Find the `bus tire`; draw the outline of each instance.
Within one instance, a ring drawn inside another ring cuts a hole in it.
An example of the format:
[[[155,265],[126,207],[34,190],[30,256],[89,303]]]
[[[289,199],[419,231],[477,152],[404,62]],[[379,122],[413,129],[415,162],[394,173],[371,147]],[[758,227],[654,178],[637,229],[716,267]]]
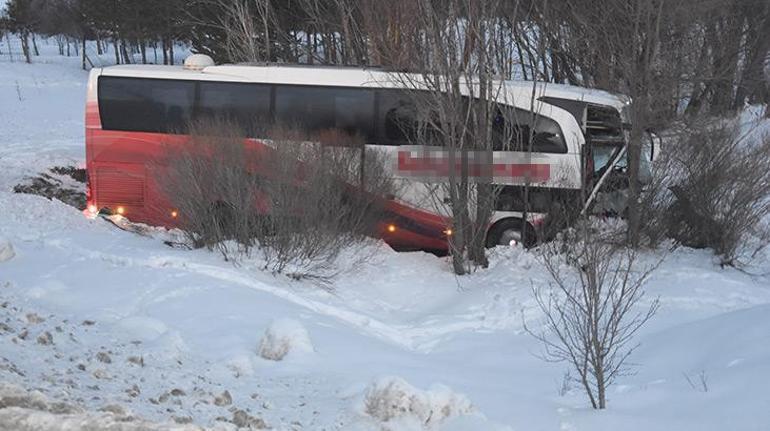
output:
[[[511,245],[511,241],[515,241],[521,243],[522,230],[524,223],[521,219],[513,218],[506,218],[495,223],[488,231],[486,241],[486,247],[491,248],[500,245]],[[534,228],[531,224],[527,224],[527,238],[525,243],[523,244],[525,248],[530,248],[537,244],[536,232]]]

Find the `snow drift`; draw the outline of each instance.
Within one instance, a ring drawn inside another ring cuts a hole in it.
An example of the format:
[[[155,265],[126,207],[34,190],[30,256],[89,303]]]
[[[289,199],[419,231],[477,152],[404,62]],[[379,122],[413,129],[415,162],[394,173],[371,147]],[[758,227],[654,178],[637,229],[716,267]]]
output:
[[[435,385],[428,390],[421,390],[412,386],[400,377],[386,377],[374,381],[366,390],[363,401],[363,410],[366,415],[383,424],[383,429],[402,430],[434,430],[448,419],[471,414],[475,412],[475,408],[466,396],[454,392],[448,387],[441,385]]]
[[[10,241],[0,238],[0,262],[4,262],[11,259],[15,256],[15,252],[13,247]]]
[[[314,350],[307,331],[298,321],[291,319],[279,319],[272,322],[265,332],[258,348],[258,353],[262,358],[275,361],[283,360],[290,353],[312,353]]]

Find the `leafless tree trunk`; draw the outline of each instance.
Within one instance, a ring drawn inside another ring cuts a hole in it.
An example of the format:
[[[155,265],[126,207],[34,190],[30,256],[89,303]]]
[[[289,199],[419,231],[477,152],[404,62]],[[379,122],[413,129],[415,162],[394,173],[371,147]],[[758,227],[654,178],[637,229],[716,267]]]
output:
[[[24,55],[26,63],[31,63],[31,57],[29,45],[29,34],[27,30],[22,30],[20,34],[21,43],[23,55]]]
[[[83,70],[87,70],[86,61],[87,63],[87,52],[86,48],[87,40],[85,34],[83,34],[81,40],[81,67]]]
[[[164,37],[161,42],[162,47],[163,63],[165,65],[169,64],[168,57],[168,52],[167,47],[168,43],[166,38]]]
[[[3,32],[5,37],[8,50],[8,53],[10,62],[14,62],[14,58],[12,49],[10,41],[10,32],[5,31]],[[4,35],[0,35],[0,43],[2,40],[2,36]]]
[[[121,55],[125,64],[132,64],[133,62],[128,52],[125,39],[121,39],[120,42],[120,47]]]
[[[146,45],[146,41],[142,40],[139,41],[140,50],[141,54],[142,64],[147,64]]]
[[[96,35],[96,39],[97,55],[101,56],[102,55],[104,54],[104,50],[103,48],[102,41],[99,31],[94,34]]]
[[[120,52],[118,42],[118,38],[113,35],[112,41],[116,64],[120,64],[121,63],[120,58]]]
[[[36,41],[36,37],[34,31],[31,35],[32,44],[35,57],[36,56],[40,56],[40,54]]]
[[[740,110],[746,102],[753,103],[770,103],[770,79],[765,77],[765,68],[770,50],[770,6],[766,3],[759,7],[749,2],[744,9],[747,17],[746,46],[746,58],[733,105],[734,110]]]

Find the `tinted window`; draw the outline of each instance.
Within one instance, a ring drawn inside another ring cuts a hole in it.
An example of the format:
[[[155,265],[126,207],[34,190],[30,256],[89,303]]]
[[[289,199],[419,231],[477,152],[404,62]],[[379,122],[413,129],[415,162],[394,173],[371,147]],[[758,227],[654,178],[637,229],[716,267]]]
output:
[[[554,120],[541,116],[536,116],[533,123],[532,113],[524,110],[501,106],[498,110],[492,125],[493,150],[498,151],[527,151],[531,139],[533,152],[552,153],[563,153],[567,150],[559,125]],[[439,123],[437,116],[433,114],[430,122],[420,123],[414,95],[403,91],[393,90],[385,90],[380,93],[378,110],[379,143],[391,145],[423,144],[432,145],[442,145],[442,135],[437,128]]]
[[[313,131],[325,129],[340,129],[352,134],[358,133],[370,141],[373,134],[374,94],[372,90],[337,88],[323,88],[296,86],[276,86],[276,92],[275,113],[276,121],[291,126],[296,126]]]
[[[530,187],[527,193],[528,199],[528,211],[547,213],[552,213],[561,206],[562,210],[570,208],[580,208],[579,204],[581,200],[579,189],[564,189],[552,188]],[[524,202],[524,186],[501,186],[500,190],[495,199],[495,209],[501,211],[523,211],[525,207]]]
[[[259,137],[261,132],[265,130],[270,118],[270,86],[266,85],[237,83],[215,82],[199,82],[200,98],[196,113],[197,118],[214,118],[232,121],[239,125],[244,133],[252,137]]]
[[[164,133],[183,133],[192,115],[195,92],[195,81],[189,81],[108,77],[100,77],[98,83],[99,106],[102,125],[105,130],[138,131]]]
[[[493,150],[498,151],[528,151],[531,139],[533,152],[548,153],[565,153],[567,149],[561,130],[557,122],[547,117],[537,115],[533,117],[532,112],[508,107],[499,107],[493,126]]]
[[[380,93],[379,102],[379,116],[378,120],[379,130],[379,143],[389,145],[406,145],[416,142],[418,125],[417,122],[417,109],[414,102],[407,93],[395,90],[387,90]]]

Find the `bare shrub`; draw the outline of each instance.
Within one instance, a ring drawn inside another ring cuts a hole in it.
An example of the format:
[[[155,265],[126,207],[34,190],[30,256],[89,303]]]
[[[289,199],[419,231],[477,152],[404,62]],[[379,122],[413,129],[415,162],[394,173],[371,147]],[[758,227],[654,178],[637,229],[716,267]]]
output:
[[[457,393],[442,385],[435,385],[428,390],[420,390],[399,377],[383,377],[371,383],[364,393],[363,406],[364,413],[382,424],[393,423],[393,429],[399,429],[398,425],[407,428],[406,424],[416,424],[418,429],[433,429],[449,419],[474,413],[475,408],[468,398],[462,394]]]
[[[753,254],[748,245],[752,239],[759,238],[758,248],[766,245],[768,240],[767,218],[770,214],[770,136],[757,137],[754,132],[741,133],[733,124],[722,123],[693,126],[682,134],[672,152],[670,166],[672,201],[666,213],[666,225],[668,234],[674,239],[687,246],[698,248],[712,248],[721,258],[723,265],[737,265],[742,258]]]
[[[308,134],[297,128],[280,125],[268,130],[265,145],[245,140],[237,127],[225,121],[208,121],[191,125],[191,144],[173,153],[168,163],[165,191],[179,210],[182,225],[193,245],[219,249],[227,259],[250,253],[255,246],[259,249],[267,270],[297,278],[313,278],[324,280],[334,275],[334,263],[341,252],[352,247],[364,248],[382,212],[383,197],[394,192],[393,182],[388,172],[385,156],[375,151],[365,151],[362,139],[339,131],[326,131]],[[355,253],[360,260],[365,258],[365,254]]]
[[[583,219],[575,228],[564,232],[558,240],[541,246],[541,259],[552,281],[548,291],[534,289],[534,297],[545,318],[544,329],[536,332],[527,327],[527,331],[544,344],[544,360],[568,362],[575,372],[574,381],[582,387],[594,408],[601,409],[606,408],[606,390],[614,381],[628,371],[627,360],[636,347],[632,344],[634,335],[654,314],[658,307],[657,299],[644,305],[644,284],[657,264],[638,269],[636,250],[618,244],[618,232],[600,232]]]
[[[305,134],[295,127],[278,125],[268,132],[273,150],[264,155],[264,163],[267,167],[264,188],[270,207],[266,223],[267,234],[260,238],[267,268],[297,278],[310,277],[324,279],[334,275],[333,264],[341,252],[352,247],[359,248],[353,255],[364,261],[368,256],[362,253],[369,237],[374,235],[377,222],[381,218],[385,196],[395,193],[394,183],[387,168],[385,155],[376,151],[364,149],[363,138],[337,130],[328,130]]]
[[[193,121],[189,126],[190,139],[183,146],[168,145],[166,149],[168,157],[160,166],[155,167],[161,188],[178,211],[181,226],[192,246],[219,250],[227,260],[242,251],[247,251],[255,244],[260,226],[261,215],[257,203],[264,200],[262,189],[263,178],[253,173],[253,167],[256,166],[258,154],[247,148],[242,132],[235,123],[224,120],[208,120]]]

